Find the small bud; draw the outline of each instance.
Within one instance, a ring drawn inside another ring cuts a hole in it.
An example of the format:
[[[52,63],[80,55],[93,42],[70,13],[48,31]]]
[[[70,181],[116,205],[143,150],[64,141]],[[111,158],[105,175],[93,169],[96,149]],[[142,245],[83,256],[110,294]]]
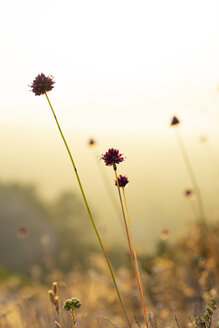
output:
[[[53,291],[54,290],[50,290],[48,291],[50,298],[51,302],[55,305],[55,295]]]
[[[171,127],[176,126],[180,123],[179,119],[175,116],[173,116],[171,120],[170,125]]]
[[[23,239],[26,238],[28,234],[28,230],[26,226],[22,226],[18,228],[17,231],[17,236],[19,239]]]
[[[55,295],[57,295],[58,289],[58,283],[57,282],[53,282],[53,284],[52,289]]]
[[[189,197],[188,198],[192,196],[194,193],[195,192],[191,189],[186,189],[184,192],[185,197]]]
[[[169,235],[169,230],[167,229],[163,229],[161,232],[160,237],[163,241],[164,240],[168,239]]]
[[[96,144],[96,140],[94,138],[90,138],[88,141],[88,145],[91,147],[95,146]]]
[[[54,322],[56,326],[56,327],[61,328],[62,328],[60,324],[56,321]]]
[[[57,313],[59,313],[60,307],[60,301],[58,296],[55,296],[55,306]]]

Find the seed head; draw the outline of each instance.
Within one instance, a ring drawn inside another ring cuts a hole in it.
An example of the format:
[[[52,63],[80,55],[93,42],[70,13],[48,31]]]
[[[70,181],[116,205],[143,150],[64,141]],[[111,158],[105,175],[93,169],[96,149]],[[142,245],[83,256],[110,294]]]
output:
[[[80,308],[81,304],[79,299],[77,298],[70,298],[72,299],[67,299],[64,303],[64,309],[67,311],[72,311],[76,309]]]
[[[105,163],[105,165],[110,166],[112,165],[115,166],[115,164],[118,164],[124,160],[124,157],[121,156],[123,155],[119,153],[119,150],[112,148],[108,150],[105,154],[101,156],[101,159],[103,159]]]
[[[163,229],[161,232],[160,237],[163,241],[164,240],[168,239],[169,235],[169,230],[167,229]]]
[[[53,282],[52,289],[55,295],[57,295],[58,289],[58,283],[57,282]]]
[[[59,313],[60,307],[60,301],[59,296],[55,296],[55,306],[57,313]]]
[[[186,189],[184,192],[185,197],[191,197],[193,194],[194,193],[192,189]]]
[[[35,78],[31,86],[29,86],[33,89],[31,90],[36,94],[34,95],[39,96],[46,93],[47,92],[52,90],[54,86],[53,86],[55,83],[55,81],[53,81],[53,77],[51,76],[46,76],[42,73]]]
[[[17,230],[17,236],[19,239],[23,239],[27,237],[28,233],[27,227],[25,226],[20,226]]]
[[[127,177],[125,176],[119,175],[118,179],[119,187],[125,187],[128,182],[129,184],[129,181]],[[117,187],[117,182],[115,179],[115,184]]]
[[[172,119],[171,120],[170,124],[171,128],[172,126],[176,126],[180,123],[179,119],[175,116],[174,115]]]
[[[51,304],[52,302],[55,306],[55,295],[53,291],[54,290],[49,290],[48,293],[50,298]]]
[[[90,138],[88,141],[88,145],[91,147],[95,146],[96,144],[96,140],[94,138]]]

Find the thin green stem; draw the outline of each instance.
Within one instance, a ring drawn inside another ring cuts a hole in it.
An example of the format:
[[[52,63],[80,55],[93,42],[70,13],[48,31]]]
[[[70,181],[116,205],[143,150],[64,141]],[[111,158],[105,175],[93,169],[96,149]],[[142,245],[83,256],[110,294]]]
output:
[[[191,164],[188,156],[187,153],[186,149],[184,145],[178,128],[177,127],[175,128],[177,140],[183,157],[185,164],[187,168],[188,172],[189,175],[195,191],[199,210],[200,219],[203,225],[206,226],[206,219],[205,210],[202,198],[200,189],[198,184]]]
[[[197,206],[196,202],[194,203],[192,203],[192,199],[189,199],[189,197],[187,197],[187,201],[191,209],[191,211],[192,211],[197,222],[199,221],[199,215],[200,214],[196,213],[200,211],[197,211]]]
[[[46,92],[45,94],[48,102],[51,109],[57,125],[62,138],[70,158],[73,168],[75,172],[76,176],[83,199],[90,218],[93,227],[97,237],[104,256],[106,260],[109,269],[113,282],[115,288],[121,305],[123,311],[129,326],[131,327],[131,325],[126,312],[120,293],[118,288],[112,268],[107,255],[102,241],[98,231],[95,223],[85,195],[78,172],[76,167],[72,156],[67,143],[63,134],[60,126],[52,106],[47,94]]]
[[[135,275],[137,282],[138,288],[140,293],[141,301],[142,306],[145,320],[146,326],[147,328],[149,327],[146,312],[143,297],[142,288],[141,290],[141,285],[137,271],[137,269],[133,256],[133,252],[130,240],[129,232],[126,219],[123,203],[119,185],[119,183],[116,168],[115,164],[113,167],[114,169],[117,185],[118,192],[121,205],[122,212],[124,221],[127,238],[131,260]]]

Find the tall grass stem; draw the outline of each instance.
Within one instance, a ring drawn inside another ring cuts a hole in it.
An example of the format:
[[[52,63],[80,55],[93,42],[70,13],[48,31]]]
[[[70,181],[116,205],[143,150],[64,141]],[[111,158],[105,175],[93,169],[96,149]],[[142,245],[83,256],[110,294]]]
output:
[[[177,140],[186,166],[195,192],[196,193],[196,197],[199,210],[200,219],[203,225],[206,226],[206,219],[205,210],[202,198],[200,189],[198,184],[191,164],[185,147],[182,140],[180,132],[178,127],[175,128],[176,136]]]
[[[126,188],[122,187],[123,197],[127,218],[130,235],[131,242],[132,246],[136,268],[137,273],[139,281],[140,292],[143,310],[144,312],[144,316],[147,317],[146,310],[144,302],[142,286],[140,274],[137,257],[136,250],[133,237],[131,222],[128,209],[127,202],[126,198],[125,189]]]

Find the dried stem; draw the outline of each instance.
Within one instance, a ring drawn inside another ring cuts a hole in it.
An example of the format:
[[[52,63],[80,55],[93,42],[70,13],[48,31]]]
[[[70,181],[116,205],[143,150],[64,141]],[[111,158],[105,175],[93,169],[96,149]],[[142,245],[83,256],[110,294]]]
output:
[[[141,288],[142,291],[142,285],[141,281],[139,268],[138,263],[137,257],[136,250],[133,237],[131,222],[128,209],[126,197],[125,193],[125,189],[123,186],[122,190],[123,192],[123,196],[125,207],[126,213],[128,221],[128,225],[130,234],[130,238],[133,251],[134,257],[137,273],[138,275]],[[143,292],[142,293],[143,295]],[[144,303],[144,300],[143,301]],[[145,306],[144,307],[145,309]]]
[[[134,259],[133,255],[133,251],[131,245],[130,239],[129,232],[126,219],[124,208],[121,194],[119,184],[116,168],[115,164],[113,168],[115,168],[114,169],[117,185],[119,196],[120,201],[121,205],[122,213],[124,221],[127,238],[131,260],[134,271],[136,278],[140,294],[142,307],[143,309],[144,317],[146,325],[147,328],[149,327],[147,318],[145,306],[143,296],[140,280],[138,274],[136,265]]]

